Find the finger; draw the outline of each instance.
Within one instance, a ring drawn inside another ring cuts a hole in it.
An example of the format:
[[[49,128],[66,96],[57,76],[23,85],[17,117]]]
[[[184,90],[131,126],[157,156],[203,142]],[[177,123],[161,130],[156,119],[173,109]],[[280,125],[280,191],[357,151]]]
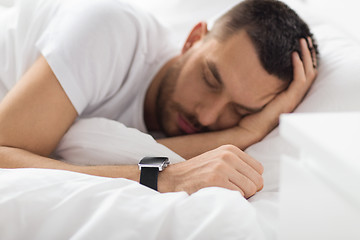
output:
[[[304,69],[306,74],[314,69],[313,67],[313,63],[312,54],[309,49],[307,42],[303,37],[302,39],[300,39],[301,54],[303,63],[304,65]]]
[[[258,191],[258,187],[255,184],[255,183],[245,176],[241,174],[236,173],[236,171],[229,174],[229,182],[232,183],[243,192],[245,198],[248,198],[252,196]]]
[[[256,188],[255,190],[260,190],[263,186],[263,179],[261,175],[263,168],[261,164],[252,158],[247,154],[236,148],[230,148],[230,145],[229,148],[233,151],[227,151],[222,157],[224,161],[228,164],[229,168],[225,174],[229,175],[228,174],[232,172],[235,178],[234,174],[245,176],[248,179],[254,184]],[[261,170],[257,170],[249,164],[247,163],[249,162],[253,163],[253,160],[257,165],[259,164],[260,165],[262,169]],[[245,159],[246,157],[248,161],[243,160]],[[257,172],[260,171],[261,173]]]
[[[257,186],[255,184],[252,180],[241,174],[229,166],[223,168],[223,175],[224,173],[228,177],[226,183],[223,183],[230,189],[237,190],[241,192],[245,198],[248,198],[255,194],[258,190]]]
[[[243,195],[241,196],[245,196],[245,192],[244,192],[243,188],[248,189],[242,185],[249,184],[248,181],[240,180],[241,178],[240,174],[228,164],[225,164],[215,172],[217,173],[211,177],[208,173],[208,175],[209,179],[205,182],[211,186],[216,186],[225,188],[231,190],[238,191]],[[246,194],[249,195],[249,193]]]
[[[304,68],[303,62],[302,62],[298,53],[297,52],[293,52],[292,56],[293,68],[293,76],[294,74],[293,80],[286,91],[281,94],[286,95],[286,98],[288,102],[294,102],[294,104],[297,104],[300,102],[311,83],[308,83],[305,73]],[[293,108],[297,106],[295,105],[294,105]]]
[[[305,39],[301,39],[300,42],[302,55],[302,59],[304,67],[304,69],[306,77],[306,81],[308,81],[309,85],[307,86],[310,86],[315,78],[317,74],[316,68],[314,68],[313,58],[312,51],[309,50],[310,46],[307,43]]]
[[[235,168],[235,169],[238,173],[239,174],[247,178],[248,179],[255,185],[256,189],[254,190],[259,191],[263,188],[263,179],[261,174],[260,174],[256,171],[250,166],[244,162],[240,161],[237,161],[237,165]]]
[[[264,167],[263,166],[260,162],[256,160],[248,154],[240,150],[239,154],[238,156],[245,162],[255,170],[258,174],[262,175],[264,171]]]
[[[240,192],[241,195],[245,197],[245,195],[244,191],[235,184],[229,180],[230,181],[228,181],[224,184],[224,188],[231,190]]]
[[[306,77],[304,69],[304,65],[300,58],[299,54],[297,52],[293,52],[292,57],[293,67],[293,71],[294,77],[293,81],[290,85],[289,87],[289,91],[292,91],[290,90],[295,89],[296,91],[294,92],[297,92],[297,89],[298,89],[306,83]]]
[[[311,37],[306,38],[308,39],[308,44],[311,51],[312,58],[313,64],[313,68],[315,68],[316,70],[317,66],[317,60],[316,51],[313,45],[313,43]]]
[[[242,160],[254,169],[257,173],[262,174],[263,174],[264,169],[261,163],[243,151],[239,148],[235,146],[231,145],[229,145],[229,151],[231,151],[234,153]]]

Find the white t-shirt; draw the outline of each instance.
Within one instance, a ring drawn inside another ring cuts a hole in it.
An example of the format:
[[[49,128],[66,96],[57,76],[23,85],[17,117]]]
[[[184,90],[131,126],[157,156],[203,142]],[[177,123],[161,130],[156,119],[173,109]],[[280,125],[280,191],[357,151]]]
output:
[[[175,56],[178,50],[171,40],[169,32],[162,26],[149,14],[133,7],[119,0],[25,0],[6,0],[14,4],[0,7],[0,13],[7,16],[7,21],[12,20],[12,24],[2,22],[6,17],[0,17],[0,21],[6,28],[1,30],[0,51],[6,53],[0,68],[1,87],[7,91],[20,79],[24,72],[36,59],[41,53],[46,59],[81,118],[98,117],[103,117],[119,121],[129,127],[133,127],[146,132],[143,114],[145,93],[152,79],[157,72],[171,57]]]

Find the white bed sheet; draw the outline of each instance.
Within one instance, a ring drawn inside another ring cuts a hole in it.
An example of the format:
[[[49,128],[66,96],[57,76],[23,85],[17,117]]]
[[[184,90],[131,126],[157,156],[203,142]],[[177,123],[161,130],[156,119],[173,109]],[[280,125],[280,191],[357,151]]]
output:
[[[291,149],[283,149],[283,142],[276,129],[262,141],[247,149],[248,153],[263,163],[265,170],[264,176],[265,186],[263,190],[247,201],[239,193],[219,188],[210,188],[204,189],[190,196],[183,192],[177,193],[160,194],[130,180],[104,178],[58,170],[32,169],[0,169],[0,239],[7,239],[130,239],[276,239],[278,224],[279,160],[284,151],[295,151]],[[360,43],[354,38],[349,37],[343,29],[328,23],[322,17],[315,13],[324,9],[314,9],[299,1],[287,0],[310,24],[319,42],[322,59],[318,78],[305,100],[298,108],[296,112],[353,111],[360,111],[360,100],[357,93],[360,88],[360,71],[356,64],[360,61]],[[70,130],[57,150],[56,155],[70,162],[93,163],[101,156],[108,164],[121,158],[121,150],[116,143],[122,139],[112,131],[128,131],[128,129],[113,125],[111,121],[100,119],[84,120]],[[177,30],[178,36],[185,38],[185,30],[195,24],[190,18],[196,14],[198,20],[207,19],[221,8],[236,2],[213,1],[213,8],[209,1],[199,1],[199,4],[192,5],[193,1],[173,1],[162,4],[163,8],[156,8],[158,1],[152,1],[151,8],[157,9],[160,18],[167,18],[170,26]],[[149,138],[132,133],[144,140],[133,142],[132,148],[136,149],[133,159],[130,154],[126,155],[128,163],[136,163],[148,146],[155,153],[163,153],[171,156],[172,162],[183,161],[180,157]],[[104,124],[101,133],[94,131],[86,131],[88,125],[100,123]],[[95,139],[97,134],[101,134],[102,144],[93,145],[90,136]],[[172,9],[172,15],[167,11]],[[81,129],[82,135],[77,134]],[[111,133],[107,135],[103,131]]]

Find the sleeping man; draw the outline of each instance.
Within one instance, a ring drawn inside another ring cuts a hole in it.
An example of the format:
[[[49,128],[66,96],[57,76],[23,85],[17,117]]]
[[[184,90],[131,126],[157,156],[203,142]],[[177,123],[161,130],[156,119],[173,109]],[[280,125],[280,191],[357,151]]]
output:
[[[209,32],[206,23],[201,22],[194,26],[180,51],[170,40],[169,33],[151,15],[117,0],[78,0],[74,1],[56,0],[52,1],[39,0],[30,2],[35,10],[25,16],[21,15],[14,17],[13,22],[0,23],[6,26],[1,32],[1,57],[5,63],[0,68],[0,75],[4,96],[0,104],[0,168],[22,168],[27,167],[61,169],[100,176],[132,179],[162,192],[185,191],[190,194],[204,187],[216,186],[238,191],[248,198],[263,188],[262,165],[241,150],[259,141],[277,126],[280,114],[292,112],[301,101],[316,77],[316,46],[308,27],[294,12],[283,3],[273,0],[245,0],[221,16]],[[137,165],[95,166],[79,166],[52,159],[50,155],[77,118],[107,117],[143,132],[160,132],[166,137],[156,140],[188,160],[167,166],[165,158],[149,158],[141,160],[141,171]],[[23,25],[14,31],[6,31],[15,22]],[[31,7],[24,0],[14,7]]]

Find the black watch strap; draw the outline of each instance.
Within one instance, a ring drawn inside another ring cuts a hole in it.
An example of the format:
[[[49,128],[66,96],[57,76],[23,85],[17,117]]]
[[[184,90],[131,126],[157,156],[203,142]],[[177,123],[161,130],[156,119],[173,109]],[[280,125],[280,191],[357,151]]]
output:
[[[140,183],[144,185],[157,191],[157,187],[159,168],[155,167],[144,167],[141,169],[140,182]]]

